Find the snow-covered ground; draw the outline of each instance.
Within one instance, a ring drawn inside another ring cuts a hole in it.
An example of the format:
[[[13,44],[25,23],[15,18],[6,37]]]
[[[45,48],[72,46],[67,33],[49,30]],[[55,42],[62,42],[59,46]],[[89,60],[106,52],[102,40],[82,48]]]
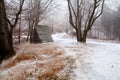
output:
[[[18,54],[12,58],[8,60],[4,61],[2,65],[0,65],[0,80],[47,80],[48,80],[49,77],[50,79],[51,80],[56,76],[56,73],[58,78],[63,78],[61,79],[55,79],[58,80],[104,80],[120,80],[120,43],[113,43],[109,41],[96,40],[92,39],[87,39],[87,43],[86,44],[80,43],[77,42],[75,37],[65,33],[60,33],[52,35],[54,42],[54,43],[33,44],[26,43],[24,44],[20,44],[16,49]],[[42,76],[46,76],[45,78]]]
[[[76,39],[69,36],[66,36],[66,33],[58,33],[60,34],[56,34],[52,35],[53,38],[55,43],[59,44],[61,46],[65,49],[66,53],[65,55],[69,55],[74,57],[75,59],[75,64],[74,62],[75,67],[72,74],[71,75],[70,80],[120,80],[120,43],[116,43],[104,42],[98,40],[88,39],[86,44],[78,43],[77,44]]]

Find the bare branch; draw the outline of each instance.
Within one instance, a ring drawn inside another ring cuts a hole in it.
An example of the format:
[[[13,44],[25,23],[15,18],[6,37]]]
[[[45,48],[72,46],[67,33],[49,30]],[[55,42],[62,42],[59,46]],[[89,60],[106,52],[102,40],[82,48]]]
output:
[[[94,22],[99,16],[100,18],[100,16],[103,12],[103,8],[105,0],[102,1],[102,6],[100,12],[94,19]]]
[[[17,24],[19,17],[20,13],[21,15],[23,5],[25,0],[21,0],[23,1],[20,0],[20,3],[19,9],[15,16],[15,20],[13,24],[12,23],[8,18],[7,20],[9,24],[11,28],[12,26],[14,28]]]
[[[68,0],[68,4],[69,14],[69,21],[72,26],[76,29],[75,25],[73,21],[72,13],[70,4],[70,0]]]

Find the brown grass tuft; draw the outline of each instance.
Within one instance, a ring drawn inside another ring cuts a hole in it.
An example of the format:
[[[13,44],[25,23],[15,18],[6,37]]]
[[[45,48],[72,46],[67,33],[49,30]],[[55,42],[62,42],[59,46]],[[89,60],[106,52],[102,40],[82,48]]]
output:
[[[34,56],[33,55],[25,54],[19,54],[15,56],[14,59],[8,61],[3,64],[1,68],[4,69],[9,68],[16,65],[18,63],[22,61],[29,60],[33,60],[34,58]]]

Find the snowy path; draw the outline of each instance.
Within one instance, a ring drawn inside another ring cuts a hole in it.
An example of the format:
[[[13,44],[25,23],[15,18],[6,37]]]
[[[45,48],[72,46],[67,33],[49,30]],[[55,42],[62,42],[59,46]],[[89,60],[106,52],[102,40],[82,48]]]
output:
[[[74,64],[76,67],[73,71],[72,76],[71,74],[71,79],[69,80],[120,80],[120,44],[112,43],[103,42],[99,42],[94,40],[89,40],[88,39],[87,44],[81,44],[76,42],[75,39],[72,39],[68,37],[69,38],[63,38],[65,37],[63,36],[67,34],[56,34],[57,35],[53,35],[54,41],[59,44],[65,48],[67,54],[65,55],[70,55],[74,57],[75,57],[76,60]]]
[[[94,51],[94,55],[92,60],[93,64],[93,67],[91,72],[92,76],[94,79],[91,80],[120,80],[120,44],[117,44],[113,43],[115,44],[109,43],[101,43],[100,45],[92,49]]]

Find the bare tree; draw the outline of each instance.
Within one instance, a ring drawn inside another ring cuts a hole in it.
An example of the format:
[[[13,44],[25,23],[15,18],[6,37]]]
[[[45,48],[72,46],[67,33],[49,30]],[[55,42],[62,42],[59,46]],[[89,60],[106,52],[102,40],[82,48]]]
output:
[[[71,0],[67,0],[68,4],[69,14],[69,21],[70,23],[76,31],[77,41],[80,42],[86,42],[86,39],[88,31],[91,29],[96,19],[100,17],[100,16],[103,12],[103,8],[105,0],[91,0],[93,1],[85,0],[77,0],[73,1]]]
[[[114,25],[113,20],[115,16],[113,14],[113,10],[111,10],[106,4],[104,7],[104,11],[101,17],[101,23],[104,35],[106,39],[110,39],[112,37],[113,27],[113,23]]]
[[[14,55],[15,53],[13,47],[9,42],[9,30],[7,22],[7,18],[6,11],[5,7],[4,0],[0,0],[0,64],[4,58],[5,59],[6,59]]]
[[[115,10],[110,9],[108,6],[105,6],[104,11],[101,17],[101,22],[102,28],[104,32],[104,34],[106,38],[106,39],[113,40],[120,40],[120,30],[119,32],[120,26],[119,27],[120,23],[120,7],[116,7],[118,8]]]
[[[113,24],[111,25],[113,25],[112,29],[113,31],[113,35],[114,39],[116,39],[120,41],[120,30],[119,32],[120,26],[120,6],[116,9],[118,10],[114,12],[113,15],[114,16],[113,20]]]
[[[15,8],[13,8],[12,7],[9,9],[10,12],[12,12],[11,10],[13,10],[14,13],[9,15],[7,19],[9,25],[9,42],[10,44],[13,45],[13,32],[18,22],[18,21],[20,19],[20,15],[22,11],[23,5],[25,0],[19,0],[19,3],[18,4],[19,4],[19,7],[17,8],[15,7]],[[8,7],[10,6],[8,5]],[[12,15],[12,17],[10,15]],[[13,15],[13,14],[15,14]],[[14,16],[14,15],[16,15]]]
[[[35,25],[36,25],[45,18],[47,17],[50,12],[51,11],[48,10],[52,10],[52,8],[50,8],[51,4],[52,4],[53,0],[30,0],[28,4],[29,9],[26,11],[26,19],[28,23],[29,27],[27,39],[27,42],[29,40],[29,36],[32,34],[32,30]],[[48,12],[46,11],[50,11],[49,12]]]

